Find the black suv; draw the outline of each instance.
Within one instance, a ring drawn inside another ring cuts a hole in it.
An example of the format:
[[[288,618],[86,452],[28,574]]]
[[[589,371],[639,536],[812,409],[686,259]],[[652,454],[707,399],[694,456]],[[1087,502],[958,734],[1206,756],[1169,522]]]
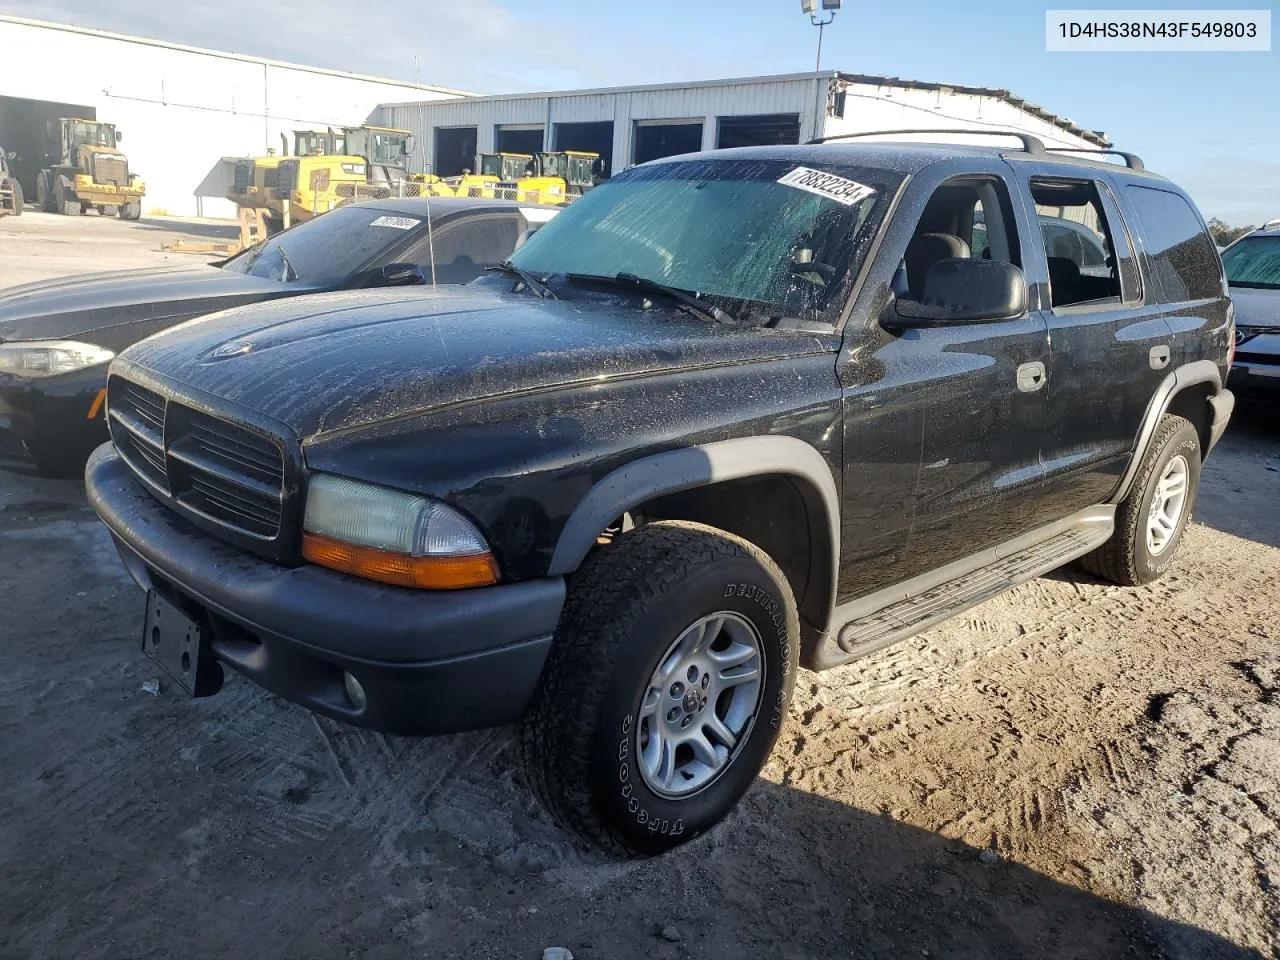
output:
[[[1126,166],[1059,154],[1024,134],[1019,149],[881,142],[730,149],[642,165],[602,184],[538,232],[499,271],[464,288],[352,293],[238,308],[184,324],[133,346],[112,364],[107,395],[112,438],[87,465],[88,494],[147,596],[143,648],[195,696],[217,692],[224,666],[327,717],[398,734],[433,734],[517,722],[526,777],[557,820],[586,839],[618,852],[660,853],[723,819],[755,779],[786,716],[798,665],[822,670],[868,654],[1072,559],[1119,584],[1147,584],[1168,568],[1195,501],[1203,459],[1225,429],[1234,400],[1223,387],[1234,326],[1220,259],[1200,216],[1182,191],[1126,155]],[[1042,216],[1079,223],[1105,252],[1105,270],[1046,249]]]

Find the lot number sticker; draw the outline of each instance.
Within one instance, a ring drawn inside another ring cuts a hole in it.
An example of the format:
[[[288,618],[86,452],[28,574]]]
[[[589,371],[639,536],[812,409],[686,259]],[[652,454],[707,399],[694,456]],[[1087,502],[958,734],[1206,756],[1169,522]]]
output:
[[[370,225],[376,227],[380,226],[403,230],[409,230],[421,223],[422,221],[418,219],[407,217],[381,216],[372,221]]]
[[[875,194],[875,189],[855,181],[806,167],[798,167],[779,179],[778,183],[823,196],[845,205],[852,206]]]

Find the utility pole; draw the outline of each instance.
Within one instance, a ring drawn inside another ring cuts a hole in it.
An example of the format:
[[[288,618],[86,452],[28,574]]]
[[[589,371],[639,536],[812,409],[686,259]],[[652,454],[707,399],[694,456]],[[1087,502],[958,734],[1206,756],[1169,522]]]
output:
[[[819,33],[815,71],[821,71],[822,47],[825,27],[833,23],[837,12],[841,9],[843,0],[821,0],[821,9],[829,14],[825,19],[819,18],[818,11],[819,0],[801,0],[802,11],[810,17],[811,23],[819,28]]]

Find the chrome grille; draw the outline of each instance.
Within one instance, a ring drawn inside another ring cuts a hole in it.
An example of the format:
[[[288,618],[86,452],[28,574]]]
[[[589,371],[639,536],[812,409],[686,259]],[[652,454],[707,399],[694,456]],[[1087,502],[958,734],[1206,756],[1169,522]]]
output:
[[[115,155],[95,154],[93,174],[95,182],[102,184],[112,184],[122,187],[128,184],[128,173],[127,164],[124,158]]]
[[[127,464],[155,489],[171,498],[176,504],[219,525],[260,540],[272,540],[282,531],[285,478],[284,454],[280,444],[246,426],[200,411],[177,399],[166,400],[161,395],[117,375],[110,378],[108,388],[108,410],[113,442]]]

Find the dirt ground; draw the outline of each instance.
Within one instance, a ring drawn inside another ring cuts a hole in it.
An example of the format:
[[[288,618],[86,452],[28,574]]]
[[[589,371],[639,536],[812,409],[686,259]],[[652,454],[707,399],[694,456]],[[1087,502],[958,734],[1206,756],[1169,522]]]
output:
[[[1035,581],[894,649],[822,676],[801,672],[792,719],[756,788],[722,827],[661,860],[617,863],[575,846],[546,819],[514,775],[509,729],[422,741],[381,737],[317,718],[233,677],[219,697],[195,702],[143,687],[158,675],[138,649],[143,601],[75,484],[0,473],[0,960],[140,960],[144,958],[532,958],[554,944],[586,958],[1179,958],[1279,957],[1280,692],[1280,427],[1273,409],[1244,407],[1207,467],[1197,514],[1169,576],[1149,589],[1117,589],[1070,570]]]
[[[162,251],[160,247],[181,238],[189,242],[221,243],[235,240],[239,233],[238,225],[227,221],[166,218],[146,218],[132,223],[91,213],[77,218],[39,212],[30,204],[20,217],[0,216],[0,287],[82,272],[180,264],[197,264],[213,259],[209,256]]]

